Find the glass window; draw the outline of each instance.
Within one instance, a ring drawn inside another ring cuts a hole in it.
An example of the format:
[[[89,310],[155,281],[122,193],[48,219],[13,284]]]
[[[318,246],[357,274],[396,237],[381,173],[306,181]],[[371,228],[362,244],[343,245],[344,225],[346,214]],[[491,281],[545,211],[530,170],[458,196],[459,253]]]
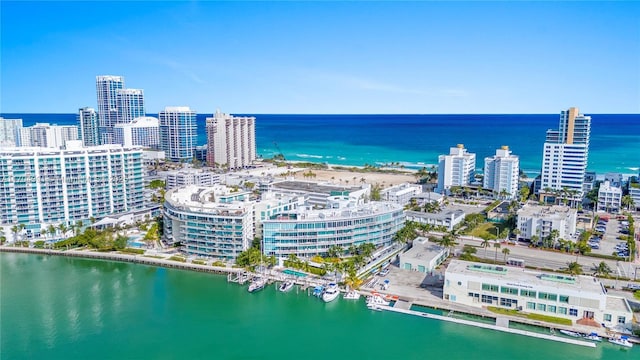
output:
[[[535,310],[535,303],[533,302],[527,302],[526,307],[531,310]]]
[[[559,297],[559,301],[562,303],[568,303],[569,301],[569,297],[565,295],[560,295]]]
[[[546,305],[544,304],[538,303],[537,306],[537,310],[542,311],[546,311]]]
[[[612,315],[610,314],[604,314],[604,320],[607,321],[611,321],[612,317]]]
[[[578,310],[576,309],[569,309],[569,315],[572,316],[577,316],[578,314]]]
[[[556,306],[552,305],[550,305],[547,307],[547,311],[552,313],[556,313]]]
[[[559,307],[557,313],[560,314],[566,315],[567,313],[567,308],[565,307]]]
[[[626,318],[623,316],[618,316],[617,321],[620,324],[625,324],[626,322]]]

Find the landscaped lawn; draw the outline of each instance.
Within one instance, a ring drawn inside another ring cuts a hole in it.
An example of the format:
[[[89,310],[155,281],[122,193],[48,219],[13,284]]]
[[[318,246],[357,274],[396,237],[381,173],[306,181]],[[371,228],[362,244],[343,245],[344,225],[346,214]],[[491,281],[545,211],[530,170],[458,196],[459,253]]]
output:
[[[496,224],[488,222],[484,222],[486,223],[481,224],[475,228],[471,231],[470,235],[477,237],[493,239],[497,238],[496,233]]]

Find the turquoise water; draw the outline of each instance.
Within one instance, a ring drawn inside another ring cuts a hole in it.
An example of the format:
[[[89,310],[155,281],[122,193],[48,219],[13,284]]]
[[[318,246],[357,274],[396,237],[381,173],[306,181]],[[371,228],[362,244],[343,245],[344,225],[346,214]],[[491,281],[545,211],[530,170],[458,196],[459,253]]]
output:
[[[500,359],[640,359],[638,346],[630,351],[604,343],[594,349],[564,344],[394,313],[367,311],[363,300],[325,303],[298,290],[283,294],[271,286],[260,292],[249,295],[245,287],[229,283],[221,276],[123,263],[34,255],[0,253],[0,273],[2,288],[0,294],[0,359],[181,359],[346,359]]]

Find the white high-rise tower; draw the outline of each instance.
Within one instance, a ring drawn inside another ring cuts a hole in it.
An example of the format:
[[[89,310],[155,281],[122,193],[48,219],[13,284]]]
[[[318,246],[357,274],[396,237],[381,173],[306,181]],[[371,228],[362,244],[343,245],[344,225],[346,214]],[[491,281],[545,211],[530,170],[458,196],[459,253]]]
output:
[[[561,190],[570,192],[569,197],[573,200],[579,200],[583,194],[583,185],[588,159],[588,153],[590,134],[591,117],[579,113],[578,108],[573,107],[568,110],[561,112],[558,130],[548,130],[544,146],[543,161],[541,175],[541,183],[539,191],[542,199],[549,190]]]
[[[118,121],[119,112],[118,114],[117,94],[119,90],[124,89],[124,78],[121,76],[104,75],[96,77],[96,87],[100,134],[100,140],[102,144],[112,144],[112,137],[113,127]]]
[[[158,114],[160,138],[160,149],[164,151],[167,160],[178,162],[182,161],[191,162],[194,157],[194,149],[196,145],[197,129],[196,116],[196,112],[187,107],[167,107]]]
[[[122,89],[116,91],[116,101],[118,114],[118,118],[115,124],[126,124],[131,123],[134,119],[145,116],[144,99],[144,94],[142,89]]]
[[[451,147],[449,155],[440,155],[438,159],[439,160],[438,173],[438,186],[437,191],[444,193],[452,186],[465,186],[470,184],[473,180],[475,171],[476,155],[473,153],[468,153],[463,144],[459,144],[455,147]]]
[[[508,146],[504,146],[496,150],[496,155],[484,158],[484,171],[483,188],[492,189],[495,195],[508,198],[515,198],[517,194],[519,175],[519,158],[511,153]]]
[[[225,165],[230,169],[237,169],[250,165],[256,158],[255,123],[255,117],[238,117],[216,111],[213,118],[206,118],[207,144],[207,162],[210,166]]]

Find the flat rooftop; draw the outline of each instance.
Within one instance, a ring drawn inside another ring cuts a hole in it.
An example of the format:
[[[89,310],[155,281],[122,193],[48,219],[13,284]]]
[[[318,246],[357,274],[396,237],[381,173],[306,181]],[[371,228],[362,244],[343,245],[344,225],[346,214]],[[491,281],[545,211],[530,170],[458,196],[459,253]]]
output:
[[[434,243],[428,241],[428,239],[421,237],[419,237],[414,240],[412,248],[405,252],[400,255],[403,259],[413,259],[423,261],[429,261],[440,256],[442,252],[445,248]]]
[[[329,195],[333,192],[338,191],[356,191],[362,189],[359,187],[353,187],[334,185],[303,181],[296,181],[289,180],[273,183],[273,187],[276,189],[281,189],[293,191],[308,192],[320,193]]]
[[[315,210],[307,208],[298,208],[295,210],[274,216],[271,220],[288,221],[300,221],[356,218],[383,213],[387,213],[395,211],[402,211],[402,206],[393,203],[385,202],[369,202],[363,204],[355,205],[342,208],[332,209],[323,209]]]
[[[233,195],[241,195],[244,193],[231,193],[228,188],[220,185],[207,186],[189,185],[188,186],[176,188],[171,190],[166,193],[165,198],[171,205],[191,211],[213,213],[228,211],[234,214],[239,214],[246,211],[250,202],[246,201],[235,201],[227,203],[223,203],[216,201],[221,197],[227,197]]]
[[[416,211],[407,211],[405,212],[408,217],[413,217],[429,219],[438,220],[442,221],[450,219],[453,217],[464,216],[465,212],[461,210],[446,210],[436,213],[431,213]]]
[[[525,286],[565,288],[577,291],[587,291],[593,293],[603,294],[604,291],[599,280],[591,276],[562,274],[529,270],[518,267],[469,262],[460,260],[452,260],[445,272],[461,274],[489,279],[497,279],[510,281],[516,284]]]

